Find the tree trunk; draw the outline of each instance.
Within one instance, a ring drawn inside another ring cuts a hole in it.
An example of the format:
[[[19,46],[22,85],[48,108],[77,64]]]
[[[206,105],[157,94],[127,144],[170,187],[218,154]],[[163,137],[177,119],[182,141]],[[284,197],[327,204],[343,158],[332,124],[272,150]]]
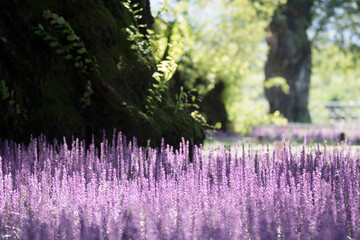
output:
[[[274,77],[280,77],[284,78],[289,86],[289,92],[284,92],[280,86],[265,87],[265,93],[270,105],[270,113],[274,113],[277,109],[291,122],[311,122],[308,106],[308,100],[310,83],[311,67],[311,45],[306,32],[311,23],[311,14],[310,10],[313,4],[314,0],[288,0],[287,5],[280,5],[275,12],[272,20],[269,26],[266,30],[270,33],[266,40],[270,48],[267,61],[265,67],[265,82]]]
[[[201,143],[205,136],[201,125],[185,112],[176,111],[175,105],[166,92],[161,103],[152,103],[154,109],[152,113],[147,112],[145,106],[154,82],[152,75],[157,67],[155,61],[147,46],[147,39],[130,40],[130,34],[126,29],[144,31],[152,25],[153,19],[150,13],[149,0],[134,0],[131,4],[138,3],[137,9],[130,9],[123,4],[126,1],[110,0],[103,1],[91,0],[68,0],[56,1],[6,0],[0,2],[0,138],[24,142],[28,141],[31,135],[35,136],[43,134],[50,140],[63,137],[85,139],[90,143],[93,135],[96,143],[102,141],[104,131],[109,138],[115,129],[120,130],[130,138],[137,137],[139,144],[145,146],[150,138],[153,146],[160,145],[163,137],[166,144],[178,147],[182,137],[188,140],[193,139],[195,144]],[[141,21],[136,21],[133,11],[143,9],[137,14]]]

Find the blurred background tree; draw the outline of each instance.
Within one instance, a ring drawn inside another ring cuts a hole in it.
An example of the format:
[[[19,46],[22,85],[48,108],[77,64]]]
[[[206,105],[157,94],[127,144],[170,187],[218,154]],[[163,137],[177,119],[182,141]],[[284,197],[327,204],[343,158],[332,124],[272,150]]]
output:
[[[291,122],[310,122],[310,114],[308,108],[308,98],[310,85],[311,65],[311,45],[307,35],[307,31],[311,24],[312,20],[311,10],[314,0],[288,0],[287,2],[278,6],[269,25],[266,29],[269,34],[266,39],[269,48],[267,60],[265,66],[265,94],[268,100],[270,107],[270,112],[273,113],[278,110],[282,114]],[[268,84],[275,78],[283,78],[289,87],[289,91],[284,91],[281,86]]]
[[[153,14],[155,18],[154,30],[163,29],[159,34],[163,34],[167,28],[164,23],[168,21],[172,22],[176,19],[178,30],[173,35],[171,45],[174,52],[170,54],[179,65],[175,74],[172,88],[174,93],[178,94],[181,86],[190,95],[195,95],[201,112],[207,119],[209,123],[214,124],[220,122],[223,130],[228,130],[243,133],[249,132],[254,125],[271,122],[282,123],[287,122],[278,112],[271,114],[267,113],[266,102],[262,86],[262,77],[263,65],[266,58],[265,29],[269,21],[273,9],[277,6],[277,2],[269,6],[266,11],[258,11],[251,1],[230,1],[220,0],[218,1],[152,1]],[[167,40],[158,41],[159,49],[166,49]],[[160,25],[164,28],[156,27]]]
[[[177,42],[181,42],[184,54],[179,59],[179,67],[176,75],[184,76],[178,81],[177,87],[185,83],[188,91],[194,86],[203,99],[217,84],[224,85],[224,89],[220,94],[230,123],[224,125],[231,129],[243,133],[249,132],[253,126],[263,123],[274,123],[283,124],[288,121],[301,122],[310,122],[312,106],[312,102],[338,100],[336,101],[359,100],[356,92],[358,67],[357,61],[359,40],[359,7],[356,1],[321,0],[309,1],[288,0],[278,1],[263,0],[233,1],[209,1],[193,0],[191,1],[152,1],[154,11],[166,5],[167,12],[162,12],[155,20],[155,26],[158,19],[182,19],[183,31],[176,34]],[[209,115],[206,109],[216,109],[214,104],[203,102],[205,108],[200,108],[205,116]],[[265,62],[265,84],[263,85],[264,64]],[[318,122],[318,117],[314,116],[312,120]],[[184,61],[180,59],[186,59],[187,66],[183,65]],[[224,122],[220,117],[216,121]],[[266,47],[265,38],[270,48]],[[267,103],[271,107],[268,111]],[[224,111],[215,110],[220,113]]]
[[[265,67],[265,83],[275,77],[283,77],[289,87],[289,92],[282,91],[281,86],[265,87],[265,92],[270,105],[270,113],[279,110],[289,121],[298,122],[310,122],[310,114],[308,108],[308,102],[312,64],[312,48],[320,49],[322,45],[329,45],[330,43],[346,52],[358,52],[359,34],[359,7],[357,1],[321,0],[289,0],[285,3],[279,4],[267,29],[269,33],[267,40],[269,48],[268,58]],[[330,62],[328,58],[322,60]],[[330,70],[336,70],[333,66]],[[341,100],[334,98],[330,100]]]

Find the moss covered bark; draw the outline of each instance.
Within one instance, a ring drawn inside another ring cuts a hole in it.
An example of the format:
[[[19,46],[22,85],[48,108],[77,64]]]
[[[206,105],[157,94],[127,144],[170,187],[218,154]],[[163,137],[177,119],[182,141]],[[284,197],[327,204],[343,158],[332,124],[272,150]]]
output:
[[[185,112],[175,110],[175,105],[167,94],[162,103],[155,106],[153,113],[147,114],[145,107],[145,102],[154,81],[152,75],[156,69],[155,62],[151,55],[134,47],[134,43],[128,40],[129,36],[125,29],[136,24],[133,16],[121,1],[109,0],[64,0],[60,1],[30,0],[0,1],[0,126],[0,137],[24,141],[29,139],[30,134],[37,135],[42,133],[51,139],[64,136],[69,137],[73,136],[88,139],[94,134],[96,139],[101,139],[104,130],[110,137],[114,129],[120,130],[130,137],[136,136],[141,144],[145,144],[148,139],[152,139],[152,143],[157,144],[164,138],[167,143],[176,146],[181,138],[194,139],[196,144],[202,142],[204,137],[202,127]],[[65,21],[78,39],[73,39],[64,29],[62,20],[56,23],[50,14],[47,19],[43,13],[47,10]],[[142,23],[151,24],[152,21],[148,6],[144,6]],[[138,1],[141,7],[149,1]],[[81,46],[69,47],[76,42]],[[44,39],[48,35],[56,40]]]

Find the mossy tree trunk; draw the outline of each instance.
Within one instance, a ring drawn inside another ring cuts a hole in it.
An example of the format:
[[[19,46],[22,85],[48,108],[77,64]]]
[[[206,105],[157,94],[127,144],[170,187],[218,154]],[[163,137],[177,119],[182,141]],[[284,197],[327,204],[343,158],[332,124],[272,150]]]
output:
[[[129,40],[129,33],[126,28],[144,31],[145,27],[136,27],[145,23],[149,28],[153,21],[148,0],[131,1],[141,4],[136,8],[144,8],[139,14],[143,17],[137,22],[131,10],[124,5],[124,1],[112,0],[97,1],[93,0],[24,0],[0,1],[0,137],[22,141],[27,141],[31,135],[45,134],[49,139],[73,136],[90,140],[94,133],[96,141],[100,141],[104,130],[109,137],[116,128],[130,137],[137,137],[140,144],[145,145],[149,138],[154,145],[160,144],[161,138],[165,138],[166,143],[177,146],[182,136],[186,139],[194,139],[195,144],[204,140],[203,128],[185,112],[175,111],[175,105],[167,93],[162,103],[155,106],[152,115],[146,112],[145,103],[154,82],[152,75],[157,67],[151,54],[146,48],[147,41],[144,37],[139,40],[144,49],[133,40]]]
[[[277,86],[265,88],[265,93],[270,105],[270,112],[273,113],[278,110],[291,122],[311,122],[308,106],[308,102],[311,70],[311,45],[306,32],[311,23],[312,17],[310,11],[314,1],[312,0],[288,0],[286,5],[282,5],[277,9],[267,30],[270,34],[267,38],[267,42],[270,48],[267,61],[265,67],[265,82],[272,78],[277,77],[285,78],[290,90],[288,93],[284,92],[281,87]]]

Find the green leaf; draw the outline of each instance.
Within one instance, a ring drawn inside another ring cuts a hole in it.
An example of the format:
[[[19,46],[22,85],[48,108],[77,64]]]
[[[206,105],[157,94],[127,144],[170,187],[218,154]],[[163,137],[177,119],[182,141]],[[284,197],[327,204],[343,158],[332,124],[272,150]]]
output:
[[[64,45],[63,48],[65,52],[69,52],[72,48],[72,47],[68,45]]]
[[[45,32],[39,29],[37,30],[35,30],[34,33],[39,36],[43,36],[47,33],[43,33]]]
[[[85,58],[85,63],[90,63],[92,61],[88,58]]]
[[[134,34],[130,28],[126,28],[125,31],[130,35]]]
[[[47,18],[51,17],[51,12],[48,8],[47,10],[44,10],[43,15],[46,19]]]
[[[67,38],[68,41],[75,41],[76,40],[76,36],[74,35],[68,35]]]
[[[9,96],[10,96],[8,92],[3,91],[2,96],[3,94],[3,100],[7,100],[5,99],[9,98]]]
[[[129,26],[129,27],[132,31],[133,32],[137,32],[137,30],[138,30],[136,26],[132,25]]]
[[[68,60],[73,58],[74,57],[70,54],[68,55],[67,55],[63,58],[66,59]]]
[[[82,48],[77,51],[79,54],[83,54],[86,53],[86,49],[84,47]]]
[[[16,113],[19,114],[21,113],[21,109],[19,104],[16,104]]]
[[[53,40],[54,38],[54,37],[48,34],[49,35],[46,35],[43,39],[43,40],[48,41],[49,40]]]
[[[162,76],[164,75],[158,72],[155,72],[152,76],[155,80],[160,81]]]
[[[57,23],[61,25],[65,23],[65,21],[63,17],[59,17],[57,20]]]
[[[80,66],[79,62],[75,62],[74,67],[76,68],[80,67]]]
[[[141,9],[134,10],[133,13],[135,16],[139,16],[137,14],[142,11],[143,11],[142,7]]]
[[[64,50],[62,49],[57,49],[56,52],[56,54],[60,54],[64,53]]]
[[[38,28],[43,31],[44,31],[44,28],[42,24],[38,24]]]
[[[4,100],[10,97],[9,91],[6,85],[5,80],[2,80],[1,83],[0,89],[2,90],[3,100]]]
[[[216,122],[216,124],[214,126],[215,129],[221,129],[222,125],[221,122]]]
[[[82,46],[77,42],[73,42],[73,43],[69,45],[72,47],[77,47]]]
[[[54,41],[50,43],[49,46],[51,47],[55,47],[59,45],[59,42],[58,41]]]
[[[130,10],[131,10],[131,9],[130,5],[126,2],[123,2],[122,5],[126,8]]]

